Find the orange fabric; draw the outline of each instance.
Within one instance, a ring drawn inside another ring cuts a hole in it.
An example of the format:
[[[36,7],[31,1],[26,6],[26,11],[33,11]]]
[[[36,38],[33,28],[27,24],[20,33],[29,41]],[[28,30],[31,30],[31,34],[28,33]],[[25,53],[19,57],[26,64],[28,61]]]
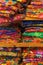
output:
[[[8,61],[7,60],[6,65],[11,65],[11,63],[12,62]]]

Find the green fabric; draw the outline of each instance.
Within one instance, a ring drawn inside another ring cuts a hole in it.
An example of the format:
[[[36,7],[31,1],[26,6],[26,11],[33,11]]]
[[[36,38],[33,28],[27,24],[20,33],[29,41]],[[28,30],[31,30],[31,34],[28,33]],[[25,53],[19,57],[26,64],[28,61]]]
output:
[[[26,42],[32,42],[32,40],[23,40]]]
[[[25,32],[24,31],[23,36],[30,36],[39,38],[43,38],[43,32]]]
[[[43,64],[39,64],[37,65],[41,65]]]
[[[41,12],[43,12],[43,9],[38,10]]]

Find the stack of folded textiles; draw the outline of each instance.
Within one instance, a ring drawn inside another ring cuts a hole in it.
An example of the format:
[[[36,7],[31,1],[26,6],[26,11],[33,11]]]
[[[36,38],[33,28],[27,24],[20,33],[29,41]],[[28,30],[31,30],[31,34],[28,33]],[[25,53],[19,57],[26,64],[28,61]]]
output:
[[[18,30],[16,30],[12,28],[6,28],[8,27],[4,28],[0,27],[0,43],[15,43],[19,42],[21,37],[20,32],[19,28]]]
[[[28,65],[43,65],[43,59],[42,61],[43,57],[43,49],[39,47],[37,48],[27,48],[23,49],[23,55],[22,53],[23,57],[23,64]]]
[[[25,10],[21,3],[17,2],[19,3],[17,3],[13,5],[5,5],[7,4],[3,5],[3,3],[1,3],[0,10],[0,22],[1,20],[0,24],[4,23],[2,24],[7,23],[11,22],[9,23],[14,22],[17,20],[22,20],[25,16],[24,12],[25,14]]]
[[[36,20],[38,21],[34,20],[35,21],[31,20],[33,21],[30,20],[28,21],[23,21],[22,24],[24,32],[23,30],[22,35],[23,42],[31,42],[35,43],[35,42],[39,43],[43,43],[43,26],[42,28],[43,24],[43,21]]]
[[[2,3],[1,2],[2,6],[0,6],[0,25],[4,26],[3,25],[3,24],[11,22],[10,16],[12,13],[13,12],[14,15],[14,12],[10,9],[12,8],[9,6],[4,5],[4,7]],[[13,20],[13,19],[12,18],[12,20]]]
[[[27,6],[26,13],[26,15],[25,20],[43,20],[43,3],[41,2],[31,2],[31,4]]]
[[[23,42],[38,42],[36,43],[41,42],[43,42],[43,28],[41,27],[29,27],[25,28],[25,30],[22,35],[23,35]]]

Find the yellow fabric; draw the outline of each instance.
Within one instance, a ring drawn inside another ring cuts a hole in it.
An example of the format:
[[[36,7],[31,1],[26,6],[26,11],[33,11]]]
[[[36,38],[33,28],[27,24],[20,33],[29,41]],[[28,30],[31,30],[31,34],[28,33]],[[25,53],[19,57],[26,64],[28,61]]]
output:
[[[28,63],[25,65],[34,65],[32,63]]]
[[[18,0],[16,1],[22,2],[22,0]]]
[[[0,64],[3,65],[7,65],[5,64]]]

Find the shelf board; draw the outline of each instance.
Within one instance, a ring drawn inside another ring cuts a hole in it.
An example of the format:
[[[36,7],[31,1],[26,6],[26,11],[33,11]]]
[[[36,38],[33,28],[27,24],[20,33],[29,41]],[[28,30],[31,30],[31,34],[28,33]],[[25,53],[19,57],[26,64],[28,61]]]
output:
[[[27,16],[22,20],[43,20],[43,18],[38,18],[32,17],[34,18],[31,17],[27,17]]]
[[[43,47],[43,43],[0,43],[0,47]]]

